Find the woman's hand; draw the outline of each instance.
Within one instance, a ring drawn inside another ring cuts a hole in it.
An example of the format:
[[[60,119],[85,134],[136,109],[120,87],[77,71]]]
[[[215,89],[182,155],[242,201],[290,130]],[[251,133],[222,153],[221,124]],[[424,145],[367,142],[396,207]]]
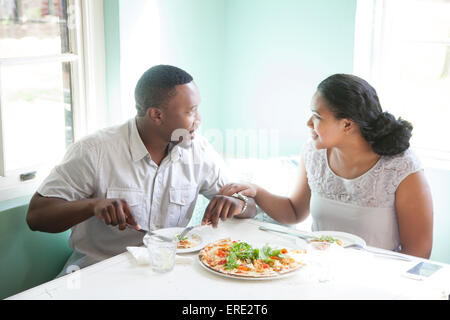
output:
[[[222,187],[219,193],[222,195],[231,196],[235,193],[239,193],[245,196],[255,198],[257,194],[257,186],[253,184],[236,183],[232,183],[226,185]]]

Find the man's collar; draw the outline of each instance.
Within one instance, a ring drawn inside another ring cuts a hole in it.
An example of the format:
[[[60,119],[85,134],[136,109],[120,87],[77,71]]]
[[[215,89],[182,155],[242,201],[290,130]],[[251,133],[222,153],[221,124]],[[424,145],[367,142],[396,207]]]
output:
[[[136,122],[136,118],[132,118],[129,123],[130,141],[130,148],[131,156],[133,161],[138,161],[142,159],[147,155],[149,155],[148,151],[143,142],[140,136],[138,131]]]
[[[131,156],[133,161],[138,161],[142,159],[148,155],[149,159],[151,159],[151,155],[149,153],[140,136],[138,131],[136,122],[136,118],[132,118],[130,121],[129,129],[130,127],[130,148]],[[170,142],[169,144],[170,161],[174,162],[182,158],[181,154],[182,152],[180,147]]]

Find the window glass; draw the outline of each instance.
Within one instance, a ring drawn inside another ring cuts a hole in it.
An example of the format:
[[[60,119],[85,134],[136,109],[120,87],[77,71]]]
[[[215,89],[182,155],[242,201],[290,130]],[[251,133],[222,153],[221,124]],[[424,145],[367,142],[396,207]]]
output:
[[[450,0],[406,0],[386,1],[372,1],[373,7],[364,10],[367,15],[361,18],[355,28],[359,30],[366,29],[366,33],[357,34],[355,45],[356,49],[370,46],[370,51],[356,50],[355,58],[360,61],[355,70],[356,74],[365,78],[376,88],[383,109],[390,112],[411,122],[414,128],[410,146],[429,155],[438,155],[450,159],[450,146],[447,142],[447,125],[450,113]],[[362,8],[368,5],[369,1],[361,0],[358,4]],[[366,24],[368,19],[372,19],[373,24],[368,28]]]
[[[380,62],[378,86],[384,109],[392,110],[395,115],[402,116],[413,123],[414,127],[412,142],[413,147],[450,151],[450,147],[443,138],[447,136],[447,123],[450,116],[450,1],[415,1],[385,1],[384,30]]]
[[[71,99],[70,88],[70,63],[51,62],[53,63],[46,63],[3,66],[1,72],[2,95],[1,102],[3,125],[3,137],[5,168],[6,173],[21,168],[60,160],[66,148],[73,140]]]
[[[67,27],[66,0],[0,0],[0,58],[7,58],[29,56],[49,55],[69,52],[67,32]]]

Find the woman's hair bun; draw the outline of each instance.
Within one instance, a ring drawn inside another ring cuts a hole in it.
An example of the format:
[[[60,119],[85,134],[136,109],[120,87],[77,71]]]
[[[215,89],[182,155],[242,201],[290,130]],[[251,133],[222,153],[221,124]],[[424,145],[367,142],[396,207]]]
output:
[[[387,112],[381,112],[374,121],[362,130],[362,133],[365,138],[371,145],[373,149],[377,154],[384,155],[394,155],[402,152],[408,149],[410,145],[409,141],[411,137],[413,127],[411,123],[401,118],[397,119],[391,114]]]

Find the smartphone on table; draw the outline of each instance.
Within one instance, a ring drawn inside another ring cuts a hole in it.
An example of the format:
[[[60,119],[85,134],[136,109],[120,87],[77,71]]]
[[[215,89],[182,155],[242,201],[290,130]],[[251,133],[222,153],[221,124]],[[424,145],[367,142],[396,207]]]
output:
[[[418,280],[424,280],[429,278],[433,275],[439,270],[442,269],[443,266],[433,263],[424,261],[418,263],[410,269],[405,272],[404,275],[410,278],[412,278]]]

